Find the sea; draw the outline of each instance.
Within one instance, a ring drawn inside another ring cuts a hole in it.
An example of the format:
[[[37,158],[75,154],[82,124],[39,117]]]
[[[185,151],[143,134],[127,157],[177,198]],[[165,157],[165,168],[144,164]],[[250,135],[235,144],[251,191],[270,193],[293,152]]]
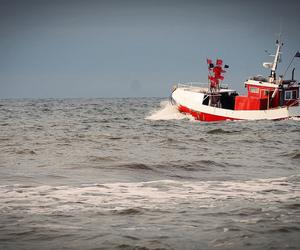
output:
[[[0,100],[0,250],[29,249],[119,249],[123,250],[172,249],[279,249],[300,249],[300,119],[292,119],[277,121],[230,121],[209,123],[196,121],[191,117],[180,113],[169,103],[168,98],[97,98],[93,99],[18,99]]]

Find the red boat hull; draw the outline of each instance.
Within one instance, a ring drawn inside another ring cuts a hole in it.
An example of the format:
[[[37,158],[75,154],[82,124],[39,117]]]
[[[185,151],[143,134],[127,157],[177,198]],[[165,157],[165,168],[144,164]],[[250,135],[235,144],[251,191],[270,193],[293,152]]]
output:
[[[219,116],[202,112],[200,112],[194,111],[184,106],[180,105],[179,107],[178,105],[178,110],[183,113],[191,114],[196,120],[211,122],[216,121],[223,121],[234,120],[238,120],[240,119],[228,118],[230,117]]]

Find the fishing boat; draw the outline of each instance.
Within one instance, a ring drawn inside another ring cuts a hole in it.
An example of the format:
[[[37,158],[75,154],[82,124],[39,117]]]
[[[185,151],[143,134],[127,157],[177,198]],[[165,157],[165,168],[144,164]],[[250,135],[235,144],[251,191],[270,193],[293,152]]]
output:
[[[263,63],[263,67],[271,70],[270,74],[267,78],[260,75],[251,77],[243,83],[247,91],[247,95],[240,95],[233,89],[228,88],[228,85],[223,84],[225,69],[229,68],[221,59],[217,59],[214,64],[212,60],[207,59],[208,71],[208,83],[203,84],[187,83],[183,84],[179,83],[173,86],[171,97],[171,103],[176,106],[180,112],[192,115],[196,120],[205,121],[246,120],[263,120],[261,119],[276,120],[287,119],[293,117],[300,117],[299,94],[299,83],[294,78],[295,67],[292,71],[292,75],[290,80],[284,80],[284,75],[277,76],[276,72],[278,63],[281,61],[281,51],[283,44],[280,40],[276,40],[276,51],[275,55],[269,55],[274,57],[273,62],[267,62]],[[285,73],[286,73],[295,57],[300,57],[300,52],[297,51],[293,57]]]

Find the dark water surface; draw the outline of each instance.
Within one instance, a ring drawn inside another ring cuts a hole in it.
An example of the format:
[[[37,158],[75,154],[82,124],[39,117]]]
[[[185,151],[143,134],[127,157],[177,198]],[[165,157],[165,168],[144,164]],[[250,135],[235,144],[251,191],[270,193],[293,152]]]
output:
[[[178,113],[161,99],[151,98],[122,99],[12,100],[0,100],[0,249],[300,249],[300,124],[300,120],[207,123],[195,122]]]

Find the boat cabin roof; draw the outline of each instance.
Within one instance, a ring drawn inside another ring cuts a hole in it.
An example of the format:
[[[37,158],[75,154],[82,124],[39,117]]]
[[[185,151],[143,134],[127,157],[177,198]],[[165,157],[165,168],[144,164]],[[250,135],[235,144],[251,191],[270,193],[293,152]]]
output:
[[[262,86],[260,87],[276,88],[278,87],[278,84],[267,82],[263,81],[253,80],[250,79],[246,81],[245,84],[246,85],[254,85],[259,87]]]
[[[256,76],[250,77],[249,80],[257,81],[262,82],[268,82],[268,79],[262,76],[263,75],[258,75]]]

